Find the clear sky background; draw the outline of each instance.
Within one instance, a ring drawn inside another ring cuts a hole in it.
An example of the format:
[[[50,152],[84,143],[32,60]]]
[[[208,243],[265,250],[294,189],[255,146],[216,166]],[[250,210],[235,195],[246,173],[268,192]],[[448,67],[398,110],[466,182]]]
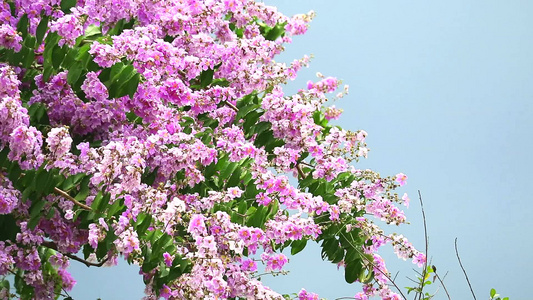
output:
[[[317,15],[306,35],[294,39],[280,59],[287,62],[307,54],[314,54],[310,68],[302,70],[298,80],[288,86],[286,91],[293,92],[301,87],[319,71],[328,76],[335,76],[350,85],[350,94],[334,104],[346,111],[336,123],[347,129],[368,131],[369,158],[357,164],[358,168],[371,168],[385,176],[403,172],[409,176],[408,184],[398,191],[410,194],[412,204],[406,212],[411,224],[388,230],[403,233],[422,251],[424,244],[423,226],[416,191],[422,191],[430,241],[429,255],[441,276],[448,272],[445,282],[453,300],[473,299],[455,256],[454,240],[457,236],[460,254],[478,299],[487,299],[490,287],[513,300],[530,299],[533,235],[531,184],[533,111],[533,2],[514,0],[383,1],[375,0],[331,1],[307,0],[266,1],[288,15],[316,10]],[[297,292],[303,287],[330,299],[353,296],[359,290],[358,286],[344,283],[343,273],[331,264],[321,261],[319,247],[309,244],[305,251],[290,259],[289,276],[263,279],[276,290],[283,292]],[[105,300],[142,298],[143,284],[137,268],[127,267],[123,261],[118,268],[89,268],[72,261],[72,270],[78,282],[72,294],[76,300],[101,298]],[[384,247],[382,252],[392,273],[399,271],[397,278],[401,287],[409,285],[406,276],[415,277],[411,263],[398,260],[390,247]],[[446,299],[442,288],[435,299]]]

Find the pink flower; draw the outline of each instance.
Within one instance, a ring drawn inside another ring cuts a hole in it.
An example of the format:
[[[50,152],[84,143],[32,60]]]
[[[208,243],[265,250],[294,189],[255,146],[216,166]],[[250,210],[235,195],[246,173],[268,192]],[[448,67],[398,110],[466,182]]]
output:
[[[407,194],[408,193],[404,193],[404,195],[402,197],[403,202],[404,200],[403,204],[407,207],[409,207],[409,202],[410,200]]]
[[[245,271],[253,272],[257,271],[257,265],[255,261],[251,259],[246,259],[241,262],[241,269]]]
[[[69,209],[65,211],[65,219],[69,220],[73,219],[74,213],[71,209]]]
[[[230,198],[231,199],[239,198],[242,195],[243,191],[237,187],[230,187],[232,188],[228,188],[228,195]]]
[[[396,183],[397,181],[400,185],[401,186],[405,185],[408,178],[407,175],[403,174],[404,173],[400,173],[396,175]]]
[[[298,293],[298,299],[301,300],[318,300],[319,298],[318,294],[308,292],[304,289],[300,289],[302,290]]]
[[[198,214],[194,214],[191,218],[188,228],[188,232],[194,235],[202,235],[206,233],[205,221],[205,217],[202,215]]]
[[[172,295],[171,293],[171,289],[166,285],[164,283],[160,291],[160,296],[166,299],[170,299],[168,298]]]
[[[22,47],[21,43],[22,41],[22,37],[17,33],[16,28],[15,28],[8,24],[3,24],[1,25],[0,26],[0,46],[4,47],[8,49],[14,49],[16,53],[17,52],[20,51]]]
[[[265,193],[261,192],[256,195],[256,201],[262,205],[266,206],[270,204],[272,201],[272,199]]]
[[[426,258],[425,254],[420,252],[421,253],[416,254],[413,259],[413,262],[415,265],[416,263],[418,267],[423,267],[426,262]]]
[[[265,253],[261,254],[261,258],[265,263],[266,261],[266,266],[265,270],[268,272],[269,271],[276,270],[280,271],[283,267],[288,261],[287,257],[283,254],[275,254],[271,256]]]
[[[174,256],[172,256],[167,252],[166,251],[163,255],[164,260],[165,264],[169,267],[171,267],[174,259]]]

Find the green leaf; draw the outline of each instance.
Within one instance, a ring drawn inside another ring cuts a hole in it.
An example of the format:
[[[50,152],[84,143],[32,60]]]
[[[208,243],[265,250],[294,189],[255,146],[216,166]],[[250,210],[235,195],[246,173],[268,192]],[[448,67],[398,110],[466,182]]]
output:
[[[149,167],[147,167],[141,178],[141,182],[142,182],[150,186],[153,184],[157,176],[159,167],[157,167],[152,171],[150,172],[148,168]]]
[[[93,37],[93,36],[101,34],[101,31],[100,26],[94,25],[90,25],[85,29],[84,36],[86,38]]]
[[[123,69],[126,68],[125,64],[121,62],[118,62],[111,66],[110,71],[108,84],[116,83],[115,82],[119,80],[118,79]]]
[[[211,86],[218,86],[227,87],[231,84],[224,78],[216,78],[218,79],[213,79],[212,83],[211,81]]]
[[[61,0],[61,5],[60,3],[61,10],[65,13],[70,13],[70,9],[76,5],[77,1],[78,0]]]
[[[173,240],[171,236],[165,233],[162,233],[160,237],[153,243],[152,244],[152,254],[155,259],[159,259],[162,255],[167,247],[172,244]]]
[[[366,271],[362,270],[359,276],[359,281],[364,284],[367,284],[371,282],[374,278],[374,271],[368,272],[364,272]]]
[[[264,222],[266,209],[264,206],[259,206],[255,212],[250,216],[246,223],[247,226],[258,227],[256,228],[261,228]]]
[[[16,221],[11,213],[6,215],[0,215],[0,228],[2,228],[2,230],[0,230],[0,241],[4,241],[8,240],[15,241],[17,233],[21,232],[20,231],[20,227],[16,225]]]
[[[123,19],[119,20],[114,27],[107,32],[107,35],[113,36],[114,35],[118,35],[122,33],[125,29],[131,29],[133,26],[135,22],[135,19],[132,18],[127,24],[125,19]]]
[[[247,209],[248,209],[248,205],[247,207],[246,201],[242,201],[242,199],[239,204],[238,209],[239,214],[243,215],[245,214]]]
[[[244,107],[253,103],[252,101],[255,96],[256,96],[255,92],[253,92],[237,100],[236,105],[236,106],[239,110],[243,107]]]
[[[151,224],[152,216],[149,214],[144,213],[140,213],[137,217],[137,220],[135,224],[135,228],[137,233],[139,237],[143,237],[146,231],[150,225]]]
[[[93,202],[91,204],[91,208],[96,211],[101,204],[104,200],[104,196],[102,192],[103,191],[99,191],[98,193],[93,200]]]
[[[78,56],[78,48],[67,48],[66,54],[61,65],[66,69],[72,68],[71,67],[75,61],[77,56]],[[83,64],[80,64],[82,67],[83,70]]]
[[[361,260],[357,260],[346,264],[345,269],[345,279],[347,283],[352,283],[356,281],[358,279],[363,268]]]
[[[44,67],[43,77],[43,81],[47,83],[51,76],[54,71],[53,67],[50,65]]]
[[[266,41],[267,40],[274,41],[285,33],[285,28],[284,30],[285,24],[286,23],[278,23],[272,28],[271,28],[265,36]]]
[[[91,177],[87,176],[85,177],[84,177],[80,184],[80,189],[78,193],[75,197],[76,200],[81,201],[86,199],[89,194],[89,187],[88,185]]]
[[[71,190],[74,187],[87,175],[84,173],[77,173],[79,174],[72,175],[66,178],[66,179],[62,184],[62,190],[67,191]]]
[[[28,24],[29,23],[27,14],[25,14],[19,19],[16,30],[21,33],[24,40],[27,34]]]
[[[134,95],[137,90],[138,86],[140,82],[141,76],[139,73],[136,73],[133,77],[126,82],[125,86],[125,90],[127,94],[131,98],[133,98]]]
[[[76,60],[81,62],[83,67],[86,68],[90,60],[92,60],[92,58],[89,52],[91,44],[85,44],[79,48],[77,53]]]
[[[35,228],[39,221],[41,216],[41,211],[44,206],[47,202],[43,200],[37,200],[39,201],[34,201],[30,209],[30,220],[28,223],[28,227],[31,229]]]
[[[11,64],[16,66],[23,60],[24,56],[27,52],[27,47],[26,47],[23,45],[20,51],[17,52],[12,54],[10,62]]]
[[[69,68],[67,76],[67,81],[70,85],[74,85],[78,80],[83,70],[83,67],[81,63],[80,62],[76,62]]]
[[[133,65],[129,64],[128,64],[122,69],[118,77],[118,82],[120,83],[124,83],[128,81],[130,79],[137,73],[136,70]]]
[[[9,292],[10,288],[10,283],[7,279],[3,279],[5,280],[0,281],[0,290],[3,289],[8,290]]]
[[[231,162],[220,171],[220,179],[224,180],[228,178],[235,170],[239,165],[239,163],[237,162]]]
[[[239,120],[245,117],[248,113],[261,107],[261,105],[259,104],[249,104],[251,105],[247,105],[241,108],[239,108],[239,110],[235,118],[237,120]],[[252,118],[256,120],[258,119],[256,118]]]
[[[226,186],[228,187],[232,187],[237,186],[240,182],[241,175],[242,173],[242,168],[238,167],[232,172],[231,176],[227,182]]]
[[[201,88],[206,88],[213,80],[214,73],[214,69],[208,69],[203,71],[202,71],[200,75],[200,84]]]
[[[31,67],[32,63],[34,62],[35,54],[30,48],[28,52],[27,50],[26,53],[24,56],[22,63],[23,67],[27,69]]]
[[[296,240],[291,243],[291,255],[295,255],[300,252],[304,249],[307,243],[307,239],[302,239],[300,240]]]
[[[43,15],[40,22],[39,23],[36,30],[36,41],[38,47],[42,42],[47,29],[48,28],[49,16],[45,15]]]
[[[122,213],[120,212],[124,211],[125,207],[122,199],[118,199],[120,200],[115,200],[115,202],[111,205],[110,206],[107,213],[108,218],[110,218],[113,216],[117,215],[117,213]]]
[[[33,51],[34,48],[36,48],[36,38],[34,36],[30,35],[28,35],[24,40],[23,44],[31,50]]]
[[[61,47],[57,45],[53,48],[52,53],[52,64],[53,68],[57,70],[60,66],[63,60],[66,53],[66,46]]]
[[[491,298],[494,298],[496,294],[496,291],[493,287],[490,291],[490,294]]]

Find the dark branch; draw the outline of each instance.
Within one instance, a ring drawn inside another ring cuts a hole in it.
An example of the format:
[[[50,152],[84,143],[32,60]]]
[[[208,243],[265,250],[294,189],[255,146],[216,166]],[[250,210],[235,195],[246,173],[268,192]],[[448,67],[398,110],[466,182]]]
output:
[[[437,273],[436,270],[436,269],[434,266],[432,267],[436,277],[439,281],[444,289],[445,292],[449,300],[451,300],[451,298],[449,294],[443,281]]]
[[[109,257],[107,257],[103,260],[97,263],[90,262],[88,261],[71,254],[67,253],[61,253],[64,255],[72,259],[82,263],[86,265],[88,267],[94,266],[95,267],[100,267],[104,264],[109,260]]]
[[[301,168],[299,164],[296,164],[296,168],[298,173],[301,178],[302,176],[302,179],[305,179],[306,175],[305,174]]]
[[[74,255],[70,253],[64,253],[60,251],[57,249],[57,245],[54,242],[46,241],[41,244],[44,246],[57,251],[59,252],[63,255],[68,257],[69,258],[82,263],[86,265],[88,267],[94,266],[95,267],[100,267],[104,264],[109,260],[108,256],[103,260],[99,262],[95,263],[85,260]]]
[[[463,266],[458,252],[457,243],[457,238],[455,238],[455,249],[457,258],[461,268],[465,276],[467,282],[469,286],[471,292],[474,299],[475,300],[477,300],[475,294],[473,290],[467,274]]]

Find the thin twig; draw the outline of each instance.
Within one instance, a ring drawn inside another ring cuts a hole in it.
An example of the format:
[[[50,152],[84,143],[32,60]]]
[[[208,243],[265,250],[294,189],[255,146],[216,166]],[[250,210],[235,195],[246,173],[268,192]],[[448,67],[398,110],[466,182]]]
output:
[[[91,207],[88,206],[78,201],[69,195],[69,194],[62,190],[56,187],[54,187],[54,192],[59,195],[70,201],[86,210],[92,210]],[[4,179],[5,177],[1,172],[0,174],[0,178]]]
[[[312,165],[311,164],[304,161],[300,161],[299,164],[301,164],[307,166],[311,168],[312,168],[316,167]]]
[[[371,261],[365,258],[364,257],[360,250],[352,244],[344,234],[345,233],[341,233],[348,242],[352,248],[358,252],[364,260],[367,263],[377,270],[389,280],[394,286],[398,291],[402,297],[406,300],[407,300],[407,297],[403,294],[401,290],[392,278],[386,273],[378,267]]]
[[[54,192],[59,195],[70,201],[86,210],[90,211],[92,210],[91,207],[88,206],[78,201],[72,197],[67,193],[64,191],[63,191],[56,187],[54,187]]]
[[[104,264],[109,260],[109,256],[108,256],[103,260],[99,262],[95,263],[85,260],[74,255],[69,253],[65,253],[58,250],[56,244],[50,241],[46,241],[41,244],[44,246],[57,251],[63,255],[75,260],[84,264],[88,267],[92,266],[96,267],[100,267]]]
[[[436,267],[432,266],[433,270],[435,274],[435,275],[441,284],[449,300],[451,300],[451,298],[449,294],[443,281],[437,273],[436,271]]]
[[[300,176],[303,178],[301,179],[305,179],[306,175],[305,177],[305,174],[301,168],[299,164],[296,164],[296,168],[298,172],[299,176]]]
[[[423,294],[424,283],[426,278],[427,271],[428,251],[428,242],[429,238],[428,237],[426,220],[424,206],[423,208],[423,203],[420,190],[418,190],[419,199],[422,213],[424,230],[425,244],[425,253],[426,257],[423,270],[422,273],[422,279],[420,283],[420,291],[419,298],[420,300]]]
[[[285,275],[289,272],[287,271],[275,271],[277,272],[272,271],[271,272],[267,272],[256,275],[253,275],[252,278],[258,278],[265,275],[270,275],[274,276]]]
[[[86,265],[88,267],[94,266],[95,267],[100,267],[104,264],[109,260],[109,257],[107,257],[103,260],[97,263],[90,262],[81,258],[78,257],[72,254],[66,253],[61,253],[64,255],[72,259],[82,263]]]
[[[229,107],[236,112],[239,112],[239,110],[236,106],[231,103],[227,101],[223,101],[225,105],[226,104]]]
[[[466,272],[463,266],[458,252],[457,243],[457,238],[455,238],[455,249],[457,258],[461,268],[465,276],[467,282],[469,286],[471,292],[474,299],[475,300],[477,300],[475,294],[473,290],[470,282]]]

